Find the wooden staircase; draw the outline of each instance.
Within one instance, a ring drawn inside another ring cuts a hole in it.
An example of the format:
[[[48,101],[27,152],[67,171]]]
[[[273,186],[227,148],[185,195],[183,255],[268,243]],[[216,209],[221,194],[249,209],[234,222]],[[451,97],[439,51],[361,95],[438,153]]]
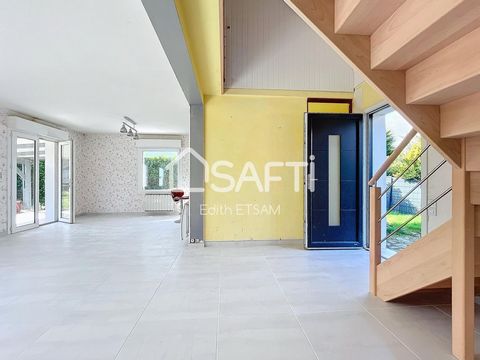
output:
[[[452,226],[451,221],[449,221],[391,258],[379,264],[377,270],[377,296],[386,301],[392,300],[441,282],[451,278],[452,274],[451,250]]]
[[[452,222],[450,221],[444,224],[396,255],[378,265],[377,270],[377,296],[386,301],[391,301],[420,290],[427,289],[451,288],[452,266]],[[480,289],[480,247],[475,247],[475,265],[476,293],[478,296]],[[480,229],[477,229],[476,236],[480,236]]]
[[[380,247],[377,241],[371,241],[371,292],[387,301],[435,284],[449,282],[452,287],[452,352],[458,359],[474,359],[474,304],[475,274],[479,275],[480,256],[475,256],[475,238],[480,235],[480,211],[474,207],[480,206],[480,0],[284,0],[305,22],[349,63],[411,123],[413,127],[453,165],[452,191],[453,199],[453,219],[384,263],[380,262]],[[379,232],[378,218],[380,209],[371,206],[371,239],[378,240]],[[371,202],[378,198],[379,188],[372,187]]]

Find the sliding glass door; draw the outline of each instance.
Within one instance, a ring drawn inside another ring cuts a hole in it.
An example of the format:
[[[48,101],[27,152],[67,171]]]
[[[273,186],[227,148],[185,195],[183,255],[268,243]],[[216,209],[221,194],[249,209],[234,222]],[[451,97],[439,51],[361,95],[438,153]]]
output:
[[[38,153],[37,149],[38,143],[35,138],[22,135],[15,135],[13,138],[13,149],[12,154],[13,160],[12,189],[15,201],[12,202],[12,231],[16,231],[33,227],[38,226],[38,219],[37,214],[38,204],[37,200],[38,188],[37,176],[38,172]]]
[[[33,228],[42,225],[58,221],[70,223],[74,222],[73,209],[73,186],[72,141],[59,142],[54,140],[48,140],[20,133],[12,132],[11,155],[11,185],[10,226],[11,232],[16,232]]]
[[[57,220],[57,151],[57,142],[40,139],[39,142],[39,224],[41,225],[51,223]]]

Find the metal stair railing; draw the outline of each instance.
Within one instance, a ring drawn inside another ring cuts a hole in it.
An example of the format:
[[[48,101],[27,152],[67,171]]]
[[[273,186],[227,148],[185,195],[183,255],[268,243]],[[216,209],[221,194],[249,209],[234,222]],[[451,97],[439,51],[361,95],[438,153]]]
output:
[[[389,214],[408,198],[412,193],[422,185],[433,175],[444,165],[448,162],[444,160],[438,164],[426,177],[422,179],[411,189],[399,200],[392,206],[380,217],[379,221],[381,221]],[[387,192],[383,192],[379,198],[380,200],[386,193]],[[413,164],[418,158],[416,160],[411,163],[408,167],[409,169]],[[433,205],[431,203],[429,207]],[[390,190],[391,186],[389,186]]]
[[[377,276],[377,266],[382,262],[382,244],[397,234],[416,218],[436,204],[448,194],[452,191],[452,187],[450,187],[434,198],[391,232],[382,238],[382,221],[403,203],[407,200],[409,196],[435,174],[441,168],[447,163],[447,160],[443,160],[438,164],[423,178],[399,200],[384,213],[381,213],[382,199],[405,174],[432,146],[428,145],[406,166],[399,175],[395,177],[389,185],[383,190],[377,186],[377,182],[386,173],[388,169],[399,156],[417,134],[416,130],[412,129],[405,137],[393,152],[380,167],[369,182],[370,190],[370,284],[370,291],[376,296],[377,286],[376,282]]]

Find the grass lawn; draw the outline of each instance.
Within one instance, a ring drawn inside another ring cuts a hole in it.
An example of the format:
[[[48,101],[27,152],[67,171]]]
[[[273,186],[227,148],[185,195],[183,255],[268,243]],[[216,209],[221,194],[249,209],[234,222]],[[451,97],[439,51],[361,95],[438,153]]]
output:
[[[387,217],[387,233],[389,234],[399,227],[406,221],[411,218],[412,215],[406,214],[402,214],[395,212],[391,212]],[[415,235],[421,233],[421,215],[419,215],[399,231],[395,234],[402,235]]]

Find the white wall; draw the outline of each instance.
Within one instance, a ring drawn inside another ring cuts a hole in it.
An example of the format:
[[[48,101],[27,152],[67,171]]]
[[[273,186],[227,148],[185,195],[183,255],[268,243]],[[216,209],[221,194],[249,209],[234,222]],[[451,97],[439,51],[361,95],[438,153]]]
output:
[[[372,150],[371,163],[372,173],[375,173],[381,166],[385,162],[387,150],[386,145],[386,122],[385,115],[380,112],[375,117],[372,125],[371,142]],[[384,173],[377,182],[377,186],[384,190],[386,187],[386,173]],[[386,196],[383,196],[381,200],[381,214],[385,213],[387,209]],[[382,233],[382,238],[386,237],[387,231],[386,221],[383,221],[381,229]],[[382,251],[386,252],[386,241],[382,245]]]
[[[452,186],[452,164],[446,163],[431,176],[422,187],[422,207],[428,204],[434,199],[447,189]],[[422,217],[422,233],[427,234],[446,222],[451,219],[452,213],[452,194],[451,192],[426,211]],[[422,178],[426,177],[444,158],[441,154],[432,147],[426,153],[422,158]]]
[[[89,134],[83,135],[77,134],[74,139],[75,146],[76,173],[75,177],[76,195],[76,214],[89,213],[116,213],[143,212],[143,195],[138,192],[138,163],[137,149],[133,140],[122,134]],[[188,187],[189,171],[188,158],[181,165],[181,187]],[[188,136],[182,136],[182,147],[188,147]],[[170,138],[166,136],[162,138]]]
[[[312,29],[281,0],[225,0],[226,74],[226,88],[262,89],[337,91],[353,91],[354,85],[354,75],[353,71],[334,50],[319,37]]]
[[[6,233],[7,229],[7,215],[8,199],[7,194],[8,188],[7,161],[7,151],[8,143],[6,121],[6,115],[0,113],[0,234]]]

